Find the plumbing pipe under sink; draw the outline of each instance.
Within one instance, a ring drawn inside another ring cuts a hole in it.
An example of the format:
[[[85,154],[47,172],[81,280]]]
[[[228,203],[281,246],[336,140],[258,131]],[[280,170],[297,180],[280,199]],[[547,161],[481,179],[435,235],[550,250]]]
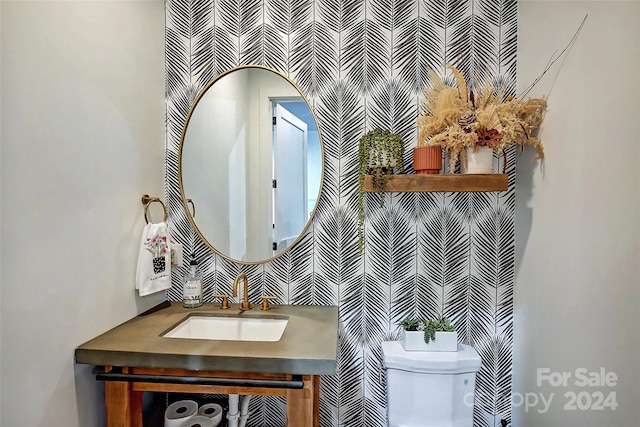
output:
[[[239,426],[237,427],[244,427],[246,426],[249,415],[249,403],[252,396],[250,395],[245,395],[241,397],[240,402],[240,415]]]
[[[227,415],[228,423],[228,427],[238,427],[238,423],[239,413],[238,409],[239,403],[239,395],[235,394],[229,394],[229,407]]]
[[[229,407],[227,415],[228,423],[228,427],[245,427],[247,422],[248,416],[248,411],[251,395],[246,395],[240,396],[236,394],[229,394]]]

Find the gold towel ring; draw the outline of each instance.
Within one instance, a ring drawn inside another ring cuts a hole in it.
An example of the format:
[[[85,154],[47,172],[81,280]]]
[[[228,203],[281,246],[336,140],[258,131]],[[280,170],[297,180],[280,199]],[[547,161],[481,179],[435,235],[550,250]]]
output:
[[[192,200],[193,199],[187,199],[187,204],[191,204],[192,210],[191,214],[192,218],[195,218],[195,206]]]
[[[142,203],[144,206],[144,214],[145,220],[147,224],[149,223],[148,214],[148,209],[150,204],[154,202],[156,202],[160,203],[163,209],[164,216],[162,221],[166,222],[167,220],[167,214],[166,207],[162,201],[157,197],[149,197],[151,196],[145,194],[141,198]]]

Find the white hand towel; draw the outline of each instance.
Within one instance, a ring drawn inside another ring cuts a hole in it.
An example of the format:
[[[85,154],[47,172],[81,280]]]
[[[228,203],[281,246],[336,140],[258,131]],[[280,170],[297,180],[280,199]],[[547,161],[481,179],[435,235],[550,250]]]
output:
[[[168,228],[165,222],[155,224],[148,223],[143,230],[138,260],[136,278],[136,289],[138,289],[140,297],[171,288],[171,276],[170,272],[171,264],[171,255]]]

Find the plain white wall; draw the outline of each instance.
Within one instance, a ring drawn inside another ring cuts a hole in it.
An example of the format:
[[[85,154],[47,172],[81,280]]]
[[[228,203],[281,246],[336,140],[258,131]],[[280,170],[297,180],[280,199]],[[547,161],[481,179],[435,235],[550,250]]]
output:
[[[89,366],[73,364],[75,347],[165,299],[164,292],[143,299],[135,296],[135,266],[144,219],[140,196],[146,193],[164,198],[164,1],[160,1],[0,2],[2,115],[1,166],[2,179],[1,244],[1,356],[1,426],[45,426],[84,427],[104,425],[103,384],[96,382]]]
[[[640,173],[637,168],[640,145],[638,130],[640,111],[640,2],[520,1],[519,6],[518,55],[518,87],[525,88],[541,73],[554,51],[560,52],[570,40],[586,13],[589,17],[575,44],[564,60],[559,60],[530,94],[535,97],[548,95],[549,108],[540,133],[546,154],[544,165],[532,164],[530,152],[518,160],[517,169],[515,326],[514,375],[514,427],[636,425],[640,419],[640,309]],[[584,387],[577,383],[576,370],[581,368],[597,373],[602,368],[617,375],[616,386]],[[538,382],[538,368],[554,372],[570,372],[565,385],[551,386],[548,381]],[[592,410],[599,394],[615,393],[618,409]],[[572,394],[580,399],[574,410],[570,410]],[[545,408],[541,398],[552,402]]]

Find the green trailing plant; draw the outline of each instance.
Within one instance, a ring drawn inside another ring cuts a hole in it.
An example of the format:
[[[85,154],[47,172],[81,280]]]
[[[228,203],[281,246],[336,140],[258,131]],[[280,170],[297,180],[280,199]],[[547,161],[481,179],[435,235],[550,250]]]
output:
[[[418,319],[406,319],[400,324],[405,331],[424,331],[424,341],[428,344],[431,340],[435,341],[436,332],[455,332],[455,327],[453,323],[447,319],[442,317],[428,320]]]
[[[363,204],[364,194],[363,187],[366,174],[372,174],[372,183],[379,196],[379,203],[380,207],[384,207],[384,191],[387,180],[394,172],[394,168],[402,170],[404,166],[403,155],[404,157],[404,142],[402,136],[380,128],[376,128],[363,135],[359,141],[358,160],[359,158],[359,195],[358,199],[359,241],[359,250],[362,251],[363,243],[364,208]]]

